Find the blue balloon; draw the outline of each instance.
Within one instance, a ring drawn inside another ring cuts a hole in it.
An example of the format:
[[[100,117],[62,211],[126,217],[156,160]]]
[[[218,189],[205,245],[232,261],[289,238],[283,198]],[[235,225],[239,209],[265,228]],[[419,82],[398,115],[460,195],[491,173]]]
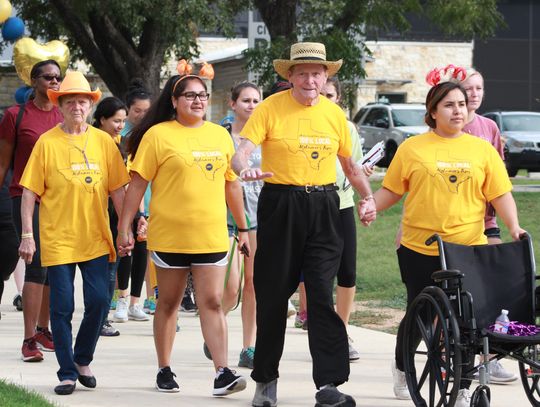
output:
[[[25,28],[24,23],[21,18],[15,17],[9,17],[4,23],[2,29],[2,35],[5,41],[14,41],[18,39],[23,36]]]
[[[25,85],[18,88],[15,93],[15,100],[17,104],[22,104],[26,102],[29,98],[32,93],[33,89],[30,87]]]

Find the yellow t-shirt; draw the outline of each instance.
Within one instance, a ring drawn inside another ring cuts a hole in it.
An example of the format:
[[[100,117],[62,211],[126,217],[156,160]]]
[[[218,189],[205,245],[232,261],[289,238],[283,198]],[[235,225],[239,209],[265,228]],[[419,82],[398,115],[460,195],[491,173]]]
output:
[[[21,185],[37,194],[41,200],[39,214],[41,249],[41,262],[43,266],[48,266],[82,262],[109,254],[109,261],[114,261],[116,254],[109,225],[108,206],[108,194],[129,182],[129,177],[118,148],[109,134],[90,126],[84,135],[71,136],[57,126],[42,135],[36,144],[25,168],[21,181]]]
[[[294,99],[290,89],[271,96],[262,102],[254,112],[242,130],[241,135],[256,144],[262,146],[262,171],[273,172],[274,176],[264,181],[279,184],[302,185],[323,185],[336,182],[336,154],[346,157],[351,157],[351,141],[345,115],[339,106],[323,97],[319,97],[318,103],[313,106],[304,106]]]
[[[213,253],[227,251],[229,243],[226,220],[225,181],[233,181],[237,178],[230,166],[234,150],[232,139],[225,128],[208,122],[197,128],[187,128],[175,121],[168,121],[153,126],[144,135],[131,166],[131,171],[136,172],[147,181],[151,181],[152,198],[150,202],[150,212],[147,242],[149,250],[173,253]]]
[[[486,203],[512,190],[504,164],[499,155],[492,145],[484,140],[467,134],[451,139],[440,137],[432,131],[408,139],[399,147],[383,181],[382,186],[397,194],[402,195],[408,192],[404,205],[402,244],[410,249],[426,255],[438,255],[437,245],[426,246],[424,241],[437,232],[445,241],[467,245],[487,244],[487,239],[484,234],[484,218]]]

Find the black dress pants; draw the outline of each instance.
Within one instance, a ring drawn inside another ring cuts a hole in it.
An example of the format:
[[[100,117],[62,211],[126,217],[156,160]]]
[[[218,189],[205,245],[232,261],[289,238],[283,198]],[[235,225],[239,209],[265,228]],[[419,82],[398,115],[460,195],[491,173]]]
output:
[[[346,329],[341,319],[334,310],[332,292],[343,248],[342,229],[339,213],[339,199],[335,191],[309,193],[297,190],[276,190],[264,187],[260,195],[258,206],[258,222],[257,245],[254,268],[254,282],[257,304],[257,334],[253,370],[251,376],[256,382],[267,383],[279,377],[279,362],[283,351],[287,314],[287,302],[298,286],[301,272],[303,273],[307,297],[307,310],[309,318],[309,345],[313,363],[313,378],[317,388],[330,383],[338,385],[349,379],[348,341]]]

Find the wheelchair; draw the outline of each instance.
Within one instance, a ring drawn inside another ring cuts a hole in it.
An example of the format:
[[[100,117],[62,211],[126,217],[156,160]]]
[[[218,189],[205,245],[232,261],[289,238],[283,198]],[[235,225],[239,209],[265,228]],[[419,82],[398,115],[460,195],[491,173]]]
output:
[[[462,381],[472,380],[474,374],[478,374],[480,384],[471,395],[471,407],[488,407],[491,399],[489,385],[489,361],[508,357],[518,361],[521,381],[531,405],[540,407],[540,333],[533,336],[517,336],[495,333],[487,328],[495,321],[503,308],[509,310],[510,320],[533,325],[540,314],[540,289],[538,290],[534,255],[530,235],[524,234],[519,241],[494,245],[466,246],[445,242],[437,235],[430,237],[426,244],[438,243],[441,270],[433,273],[431,278],[438,284],[425,288],[412,302],[406,313],[403,339],[405,376],[411,397],[415,405],[425,407],[454,406]],[[480,363],[475,366],[475,357],[478,353],[480,357]]]

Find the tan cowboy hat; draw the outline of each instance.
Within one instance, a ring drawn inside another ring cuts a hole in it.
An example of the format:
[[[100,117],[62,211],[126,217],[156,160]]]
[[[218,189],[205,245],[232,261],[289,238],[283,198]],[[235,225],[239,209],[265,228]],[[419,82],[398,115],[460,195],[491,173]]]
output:
[[[278,59],[273,61],[274,70],[282,77],[288,80],[288,72],[291,67],[298,64],[318,64],[326,66],[328,77],[335,75],[341,67],[343,61],[341,59],[337,61],[327,61],[325,45],[321,43],[309,42],[300,42],[292,45],[290,51],[290,60],[286,60]]]
[[[95,91],[91,91],[89,83],[82,73],[77,71],[68,71],[60,85],[59,90],[57,91],[50,89],[47,90],[47,94],[49,99],[54,105],[58,105],[58,98],[65,95],[70,95],[81,94],[89,96],[95,104],[101,97],[101,91],[97,87]]]

